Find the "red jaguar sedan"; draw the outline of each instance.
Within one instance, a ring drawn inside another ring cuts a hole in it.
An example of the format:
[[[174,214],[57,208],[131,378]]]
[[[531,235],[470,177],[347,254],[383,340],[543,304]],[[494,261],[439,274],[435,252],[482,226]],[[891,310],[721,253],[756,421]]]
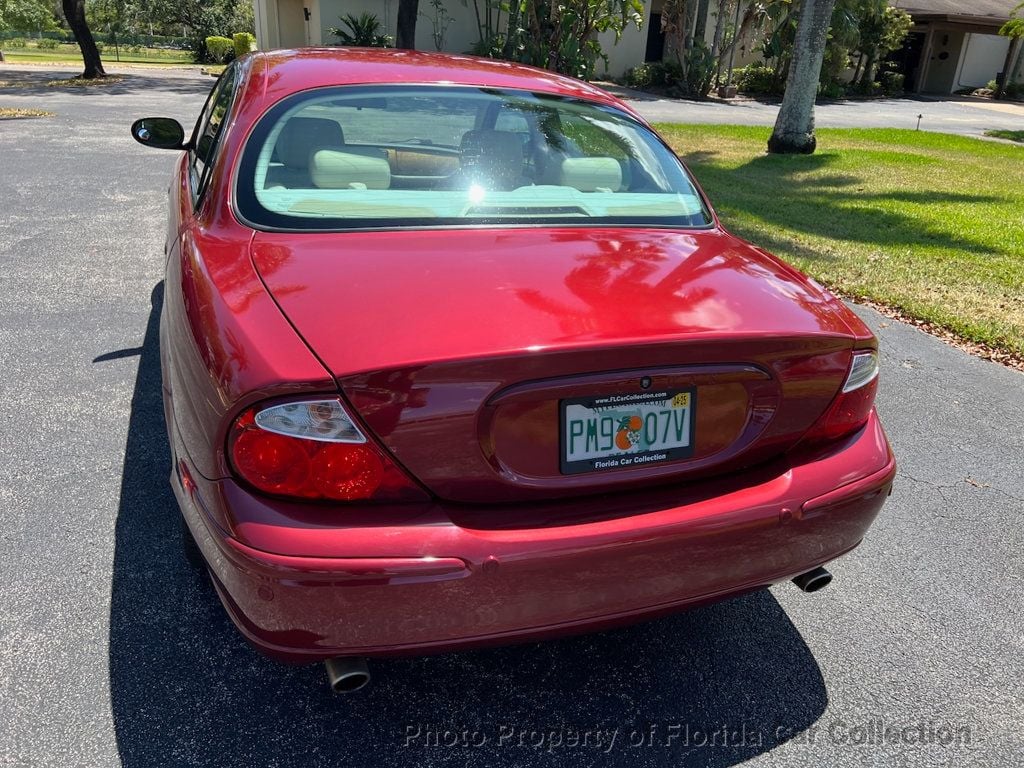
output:
[[[507,62],[403,51],[305,49],[251,54],[231,64],[216,83],[190,139],[173,119],[145,118],[134,123],[133,136],[147,146],[183,150],[172,181],[160,339],[165,410],[187,553],[208,570],[228,613],[245,637],[263,652],[287,661],[325,661],[334,690],[354,690],[369,680],[366,657],[424,653],[542,638],[613,626],[793,580],[808,592],[829,583],[823,564],[857,547],[890,491],[896,464],[873,406],[878,374],[877,342],[867,327],[836,298],[780,260],[726,232],[694,180],[666,143],[626,104],[587,83]]]

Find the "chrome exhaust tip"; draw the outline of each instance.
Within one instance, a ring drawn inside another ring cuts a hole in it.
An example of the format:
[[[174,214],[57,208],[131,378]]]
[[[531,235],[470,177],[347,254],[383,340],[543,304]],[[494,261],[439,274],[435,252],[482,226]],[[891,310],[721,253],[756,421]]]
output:
[[[797,576],[792,579],[792,582],[803,591],[807,593],[812,593],[820,590],[827,586],[832,580],[832,574],[823,567],[819,567]]]
[[[324,661],[330,687],[336,693],[350,693],[360,690],[370,682],[370,674],[366,658],[360,657],[338,657]]]

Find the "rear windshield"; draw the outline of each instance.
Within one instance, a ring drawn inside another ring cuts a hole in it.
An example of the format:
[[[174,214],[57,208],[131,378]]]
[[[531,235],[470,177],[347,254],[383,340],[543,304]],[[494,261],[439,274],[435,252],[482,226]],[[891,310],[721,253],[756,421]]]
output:
[[[241,217],[258,228],[283,229],[417,228],[443,226],[550,224],[698,227],[710,224],[709,214],[679,161],[649,130],[618,110],[582,101],[527,92],[466,87],[412,86],[376,87],[350,86],[306,91],[282,100],[261,119],[246,143],[235,196]]]

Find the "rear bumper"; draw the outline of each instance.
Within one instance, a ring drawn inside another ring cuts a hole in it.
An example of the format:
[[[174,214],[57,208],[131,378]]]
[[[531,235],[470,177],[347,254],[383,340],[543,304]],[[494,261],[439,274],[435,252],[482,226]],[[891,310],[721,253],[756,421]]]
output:
[[[183,513],[208,562],[223,603],[241,632],[264,653],[289,661],[313,661],[341,655],[401,655],[537,639],[620,624],[768,586],[838,557],[858,545],[887,497],[895,472],[894,458],[875,414],[864,429],[829,453],[808,458],[804,463],[761,468],[745,476],[649,491],[626,499],[623,494],[542,505],[485,509],[436,504],[413,508],[367,508],[349,513],[258,498],[230,480],[208,481],[194,474],[175,434],[176,473],[172,481]]]

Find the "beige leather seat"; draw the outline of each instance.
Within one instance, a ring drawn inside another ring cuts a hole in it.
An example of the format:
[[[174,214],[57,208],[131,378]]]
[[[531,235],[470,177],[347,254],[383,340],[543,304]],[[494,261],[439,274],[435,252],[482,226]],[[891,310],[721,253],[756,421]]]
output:
[[[389,188],[391,178],[390,167],[386,158],[369,154],[349,152],[347,147],[337,148],[324,148],[315,150],[310,153],[309,166],[310,177],[314,186],[321,189],[363,189],[380,190]]]
[[[610,157],[574,157],[561,160],[558,184],[574,188],[582,192],[608,191],[615,192],[621,190],[623,179],[622,167],[617,159]]]
[[[524,174],[524,155],[522,142],[517,134],[505,131],[485,130],[469,130],[463,135],[460,146],[460,170],[453,176],[450,186],[457,188],[468,188],[475,183],[488,190],[510,190],[532,183]]]
[[[278,137],[275,147],[274,156],[280,165],[271,164],[266,177],[265,187],[283,186],[289,188],[311,188],[313,184],[309,172],[309,161],[312,152],[322,147],[345,145],[344,133],[341,127],[336,121],[324,118],[293,117],[286,122]]]

